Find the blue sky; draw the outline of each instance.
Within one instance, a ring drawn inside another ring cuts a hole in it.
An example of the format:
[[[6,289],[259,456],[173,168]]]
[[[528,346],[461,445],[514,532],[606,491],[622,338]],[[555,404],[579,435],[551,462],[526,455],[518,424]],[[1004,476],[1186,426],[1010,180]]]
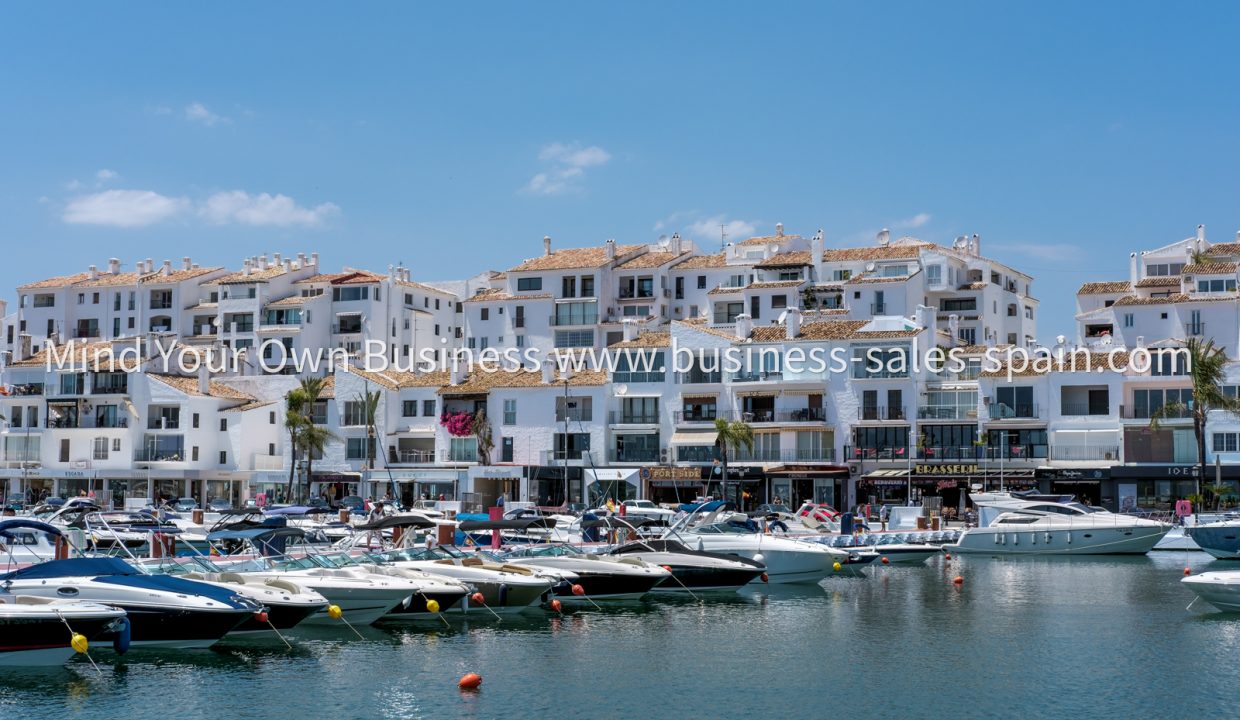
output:
[[[870,242],[880,227],[937,241],[980,232],[985,253],[1035,274],[1041,342],[1072,331],[1073,291],[1084,280],[1125,278],[1128,252],[1188,237],[1203,222],[1212,240],[1230,240],[1237,228],[1240,54],[1234,46],[1240,6],[1234,3],[787,3],[273,4],[6,4],[0,8],[0,204],[8,263],[0,263],[0,287],[121,259],[193,257],[204,264],[230,264],[263,251],[320,251],[326,264],[381,268],[402,260],[423,280],[457,278],[539,254],[546,234],[559,246],[648,241],[675,230],[716,248],[721,222],[738,235],[784,223],[789,232],[826,231],[828,247]]]

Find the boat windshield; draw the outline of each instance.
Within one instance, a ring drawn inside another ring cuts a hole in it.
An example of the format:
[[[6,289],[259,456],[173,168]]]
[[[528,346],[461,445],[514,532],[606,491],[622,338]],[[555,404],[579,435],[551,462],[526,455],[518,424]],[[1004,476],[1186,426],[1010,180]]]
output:
[[[401,550],[389,551],[381,556],[387,560],[433,561],[452,557],[447,553],[439,549],[423,548],[416,549],[410,548]]]
[[[702,526],[695,529],[694,532],[701,534],[751,534],[751,531],[745,527],[726,522],[720,522]]]
[[[250,560],[229,565],[223,570],[237,572],[264,572],[276,569],[276,566],[267,558],[255,558]],[[289,567],[289,563],[280,563],[280,569],[302,569],[295,567]]]
[[[575,556],[583,554],[578,550],[570,546],[562,545],[543,545],[541,546],[531,546],[514,550],[507,555],[510,557],[549,557]]]

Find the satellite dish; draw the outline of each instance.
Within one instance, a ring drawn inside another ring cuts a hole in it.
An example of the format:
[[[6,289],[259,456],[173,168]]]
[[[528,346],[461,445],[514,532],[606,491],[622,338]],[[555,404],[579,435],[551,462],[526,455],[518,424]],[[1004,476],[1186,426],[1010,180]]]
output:
[[[614,387],[614,391],[617,396],[626,396],[628,389],[626,384],[619,384]]]
[[[876,266],[874,262],[870,262],[866,264],[865,268],[867,272],[873,272],[876,270]]]
[[[776,254],[780,248],[780,244],[773,243],[769,245],[768,249],[772,255]]]

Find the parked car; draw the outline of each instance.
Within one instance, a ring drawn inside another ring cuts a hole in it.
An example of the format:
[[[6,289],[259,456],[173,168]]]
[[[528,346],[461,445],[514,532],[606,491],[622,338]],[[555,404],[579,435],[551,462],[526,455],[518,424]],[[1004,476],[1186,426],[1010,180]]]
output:
[[[210,498],[207,503],[207,509],[214,512],[218,512],[230,509],[232,504],[228,500],[221,498]]]
[[[183,497],[177,499],[173,504],[173,509],[178,512],[188,512],[198,508],[197,501],[191,497]]]

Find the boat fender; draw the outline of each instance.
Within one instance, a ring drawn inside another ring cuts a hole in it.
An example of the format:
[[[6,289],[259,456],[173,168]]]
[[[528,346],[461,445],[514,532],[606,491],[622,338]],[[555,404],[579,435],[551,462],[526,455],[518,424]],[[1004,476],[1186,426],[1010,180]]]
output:
[[[1048,545],[1052,542],[1052,535],[1050,532],[1046,532],[1048,533],[1045,533],[1045,541]]]
[[[1019,533],[1013,533],[1013,545],[1018,545],[1019,543]]]
[[[498,594],[499,603],[501,607],[507,606],[508,602],[508,585],[502,582],[499,587]]]
[[[1066,535],[1066,541],[1069,545],[1070,544],[1072,543],[1072,535],[1071,531],[1068,531]]]
[[[116,629],[113,638],[113,648],[116,653],[122,655],[128,651],[131,643],[131,624],[127,617],[117,619]]]
[[[1032,544],[1037,544],[1037,536],[1036,532],[1032,533],[1030,538]]]
[[[1000,536],[997,532],[994,536],[994,543],[999,545],[1000,541]]]

